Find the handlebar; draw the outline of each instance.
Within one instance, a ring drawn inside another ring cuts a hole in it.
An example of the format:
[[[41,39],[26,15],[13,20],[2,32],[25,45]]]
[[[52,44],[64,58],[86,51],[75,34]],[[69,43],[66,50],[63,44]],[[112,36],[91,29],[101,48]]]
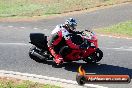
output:
[[[93,31],[85,29],[87,30],[84,30],[93,34],[95,34]]]

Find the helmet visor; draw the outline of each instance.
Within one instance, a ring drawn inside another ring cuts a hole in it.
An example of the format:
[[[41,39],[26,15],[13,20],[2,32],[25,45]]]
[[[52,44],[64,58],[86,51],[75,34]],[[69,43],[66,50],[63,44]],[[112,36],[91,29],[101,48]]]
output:
[[[71,25],[70,24],[70,28],[73,32],[74,31],[76,30],[76,26],[78,25],[73,25],[75,24]]]

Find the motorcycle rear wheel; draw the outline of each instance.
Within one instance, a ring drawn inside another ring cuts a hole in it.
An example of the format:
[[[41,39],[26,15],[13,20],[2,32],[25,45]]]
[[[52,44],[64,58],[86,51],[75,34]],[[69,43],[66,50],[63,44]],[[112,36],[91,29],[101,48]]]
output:
[[[103,56],[103,53],[98,47],[95,52],[88,57],[89,58],[84,59],[85,62],[90,63],[95,63],[100,61],[101,60]]]

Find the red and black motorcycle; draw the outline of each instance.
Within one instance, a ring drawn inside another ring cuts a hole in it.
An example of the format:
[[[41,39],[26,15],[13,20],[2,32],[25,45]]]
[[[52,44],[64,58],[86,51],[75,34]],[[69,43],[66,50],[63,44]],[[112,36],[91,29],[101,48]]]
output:
[[[71,41],[73,38],[73,42],[78,45],[80,45],[80,49],[72,49],[67,46],[64,43],[64,47],[62,43],[62,46],[59,51],[59,52],[62,56],[64,58],[64,62],[70,62],[80,60],[82,60],[88,63],[94,63],[98,62],[102,59],[103,55],[103,53],[98,47],[98,41],[97,37],[94,32],[86,30],[81,33],[83,34],[69,34],[70,38],[71,36]],[[31,58],[36,61],[39,62],[44,62],[49,60],[53,60],[53,58],[48,49],[47,42],[47,36],[44,35],[46,34],[38,33],[31,33],[30,36],[30,41],[31,41],[30,43],[34,45],[30,48],[29,53],[30,58]]]

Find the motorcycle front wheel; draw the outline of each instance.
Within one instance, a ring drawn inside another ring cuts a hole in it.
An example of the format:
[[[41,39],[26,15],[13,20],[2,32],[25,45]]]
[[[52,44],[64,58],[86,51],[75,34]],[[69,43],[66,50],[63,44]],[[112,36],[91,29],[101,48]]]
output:
[[[98,62],[102,59],[103,55],[103,53],[98,47],[95,52],[88,57],[84,59],[85,62],[90,63],[94,63]]]

